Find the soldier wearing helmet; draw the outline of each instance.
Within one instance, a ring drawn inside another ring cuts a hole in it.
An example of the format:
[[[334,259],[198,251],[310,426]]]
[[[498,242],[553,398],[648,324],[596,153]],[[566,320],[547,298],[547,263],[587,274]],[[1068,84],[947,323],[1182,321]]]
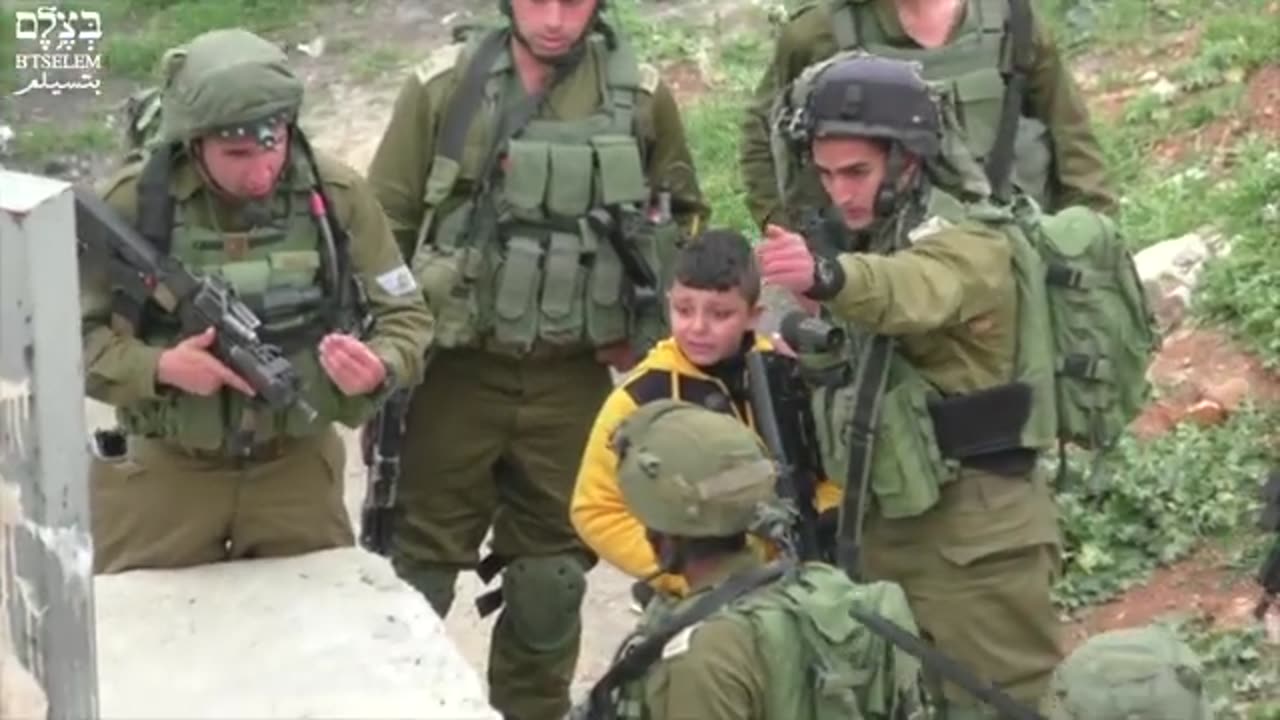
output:
[[[260,319],[259,336],[282,349],[303,380],[303,398],[316,412],[313,417],[298,408],[279,413],[254,400],[251,387],[210,352],[214,330],[182,338],[174,320],[155,306],[134,307],[115,294],[102,268],[82,265],[82,327],[87,395],[116,407],[123,442],[103,443],[91,471],[95,571],[116,572],[135,568],[178,567],[237,558],[288,555],[353,544],[352,529],[342,501],[344,451],[333,422],[358,428],[392,389],[418,382],[433,320],[399,252],[375,197],[355,171],[310,147],[295,123],[304,88],[277,46],[241,29],[204,33],[165,55],[158,111],[147,115],[149,147],[99,188],[104,200],[154,245],[195,272],[221,275]]]
[[[782,560],[766,564],[746,546],[747,533],[762,531],[776,512],[775,469],[756,433],[733,417],[679,400],[657,400],[642,407],[621,423],[612,440],[619,458],[618,479],[628,508],[643,524],[664,572],[683,575],[691,589],[684,599],[651,601],[637,629],[622,643],[615,662],[574,713],[577,718],[696,718],[708,720],[822,720],[909,717],[920,701],[916,660],[897,651],[851,618],[852,605],[875,612],[913,634],[916,629],[901,589],[889,582],[858,585],[830,565]]]
[[[661,298],[677,246],[705,214],[679,112],[670,90],[604,19],[599,0],[501,0],[504,20],[434,53],[405,82],[370,167],[369,178],[437,318],[436,354],[406,414],[399,500],[404,512],[393,533],[391,557],[397,570],[444,617],[452,606],[458,572],[475,570],[486,584],[501,574],[501,586],[482,597],[479,611],[503,613],[494,627],[489,672],[491,702],[510,718],[562,718],[579,649],[581,602],[587,569],[595,561],[570,524],[569,505],[586,438],[612,383],[608,369],[626,370],[667,332]],[[492,552],[481,559],[480,544],[492,529]]]
[[[1202,664],[1194,652],[1169,629],[1158,625],[1114,630],[1092,637],[1070,654],[1054,672],[1040,709],[1046,720],[1213,720],[1212,705],[1205,686]]]
[[[775,180],[790,159],[770,151],[769,112],[774,97],[811,65],[852,50],[920,63],[925,77],[948,88],[958,99],[967,147],[984,167],[987,177],[1003,199],[1015,191],[1029,196],[1051,213],[1079,203],[1105,213],[1114,209],[1114,198],[1106,183],[1103,153],[1090,124],[1088,110],[1049,32],[1031,0],[811,0],[799,6],[779,32],[772,63],[763,74],[742,124],[741,170],[750,210],[757,222],[792,226],[803,220],[796,212],[823,197],[810,168],[801,168],[781,187]]]
[[[1037,702],[1062,655],[1049,587],[1058,569],[1060,540],[1053,498],[1035,462],[1048,441],[1032,437],[1028,421],[1045,391],[1044,378],[1025,376],[1018,362],[1020,290],[1013,267],[1017,239],[1008,212],[986,201],[986,180],[969,172],[960,197],[940,189],[940,179],[953,180],[956,167],[973,169],[973,159],[943,133],[942,108],[912,63],[852,53],[834,58],[802,75],[778,105],[776,122],[817,175],[831,205],[831,215],[807,228],[807,237],[771,224],[757,250],[765,282],[820,304],[818,312],[854,337],[840,356],[800,356],[823,385],[814,390],[816,425],[828,476],[844,483],[838,542],[841,566],[862,578],[897,581],[904,587],[921,628],[939,648],[1027,705]],[[949,718],[985,717],[990,713],[956,685],[945,685]]]

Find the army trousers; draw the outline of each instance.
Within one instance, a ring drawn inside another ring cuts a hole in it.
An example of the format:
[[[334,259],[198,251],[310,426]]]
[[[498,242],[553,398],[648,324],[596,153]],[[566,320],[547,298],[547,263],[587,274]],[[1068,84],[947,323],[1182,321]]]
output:
[[[243,460],[191,454],[163,441],[131,437],[127,456],[107,461],[95,456],[90,467],[92,529],[95,573],[111,573],[140,568],[176,568],[233,559],[295,555],[328,548],[353,545],[354,539],[349,518],[343,504],[344,445],[331,427],[316,437],[276,441],[273,449]]]
[[[864,528],[863,569],[867,579],[895,581],[903,587],[922,633],[941,651],[1032,708],[1036,707],[1054,668],[1064,658],[1059,636],[1060,624],[1050,596],[1051,585],[1058,574],[1061,542],[1057,524],[1057,509],[1044,478],[1012,478],[965,470],[959,479],[942,487],[940,502],[920,516],[893,520],[879,516],[873,504]],[[943,686],[949,720],[998,716],[961,687],[946,682]]]
[[[401,577],[421,591],[442,618],[452,606],[457,573],[479,567],[481,543],[492,529],[492,554],[505,564],[501,578],[502,608],[491,637],[488,670],[491,703],[508,720],[560,720],[570,709],[569,691],[579,652],[585,573],[593,561],[569,521],[569,503],[589,430],[612,385],[608,372],[590,353],[557,358],[518,358],[477,350],[438,350],[412,400],[407,416],[392,553],[393,563]]]

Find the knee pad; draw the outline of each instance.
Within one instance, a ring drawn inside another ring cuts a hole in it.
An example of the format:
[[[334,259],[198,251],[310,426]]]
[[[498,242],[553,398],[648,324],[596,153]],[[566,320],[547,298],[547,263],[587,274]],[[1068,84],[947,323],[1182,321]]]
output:
[[[522,557],[514,559],[503,571],[502,591],[505,607],[502,621],[510,624],[511,631],[534,651],[551,651],[562,646],[572,638],[579,628],[581,603],[585,593],[585,569],[579,556],[570,554]]]

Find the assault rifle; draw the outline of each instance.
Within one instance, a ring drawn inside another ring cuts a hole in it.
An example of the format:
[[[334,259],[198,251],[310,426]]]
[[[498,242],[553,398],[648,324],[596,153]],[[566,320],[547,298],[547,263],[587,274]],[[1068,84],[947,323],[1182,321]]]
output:
[[[371,552],[385,556],[389,554],[397,494],[401,472],[400,458],[405,430],[405,418],[413,390],[403,388],[393,392],[371,420],[363,426],[362,439],[363,461],[367,471],[366,491],[362,505],[359,541],[362,547]]]
[[[758,430],[778,467],[778,495],[794,505],[798,518],[790,533],[790,540],[800,560],[834,561],[833,547],[823,547],[820,539],[817,513],[814,503],[816,488],[823,471],[810,403],[810,393],[799,373],[795,360],[776,353],[764,353],[754,350],[747,353],[746,358],[751,411]],[[782,320],[783,336],[788,345],[812,348],[817,344],[832,350],[843,342],[843,333],[823,321],[793,312]]]
[[[1280,592],[1280,470],[1272,470],[1262,491],[1264,503],[1259,520],[1259,526],[1263,531],[1278,534],[1256,578],[1264,591],[1252,614],[1261,622]]]
[[[295,369],[277,346],[263,342],[256,333],[261,322],[251,309],[238,299],[232,286],[217,276],[197,276],[176,259],[160,252],[145,238],[101,200],[87,190],[75,187],[76,232],[80,249],[105,265],[112,281],[113,292],[121,294],[124,304],[139,311],[132,317],[121,318],[127,323],[137,323],[148,300],[177,319],[182,337],[200,334],[211,326],[217,331],[213,354],[248,383],[255,391],[257,399],[277,412],[297,407],[310,421],[318,414],[301,396],[302,382]]]

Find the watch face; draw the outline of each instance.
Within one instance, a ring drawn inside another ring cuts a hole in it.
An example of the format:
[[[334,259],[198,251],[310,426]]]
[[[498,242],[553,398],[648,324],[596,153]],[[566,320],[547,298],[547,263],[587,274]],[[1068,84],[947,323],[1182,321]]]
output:
[[[833,260],[823,257],[816,258],[816,270],[819,283],[823,288],[828,288],[835,282],[835,269],[832,265]]]

